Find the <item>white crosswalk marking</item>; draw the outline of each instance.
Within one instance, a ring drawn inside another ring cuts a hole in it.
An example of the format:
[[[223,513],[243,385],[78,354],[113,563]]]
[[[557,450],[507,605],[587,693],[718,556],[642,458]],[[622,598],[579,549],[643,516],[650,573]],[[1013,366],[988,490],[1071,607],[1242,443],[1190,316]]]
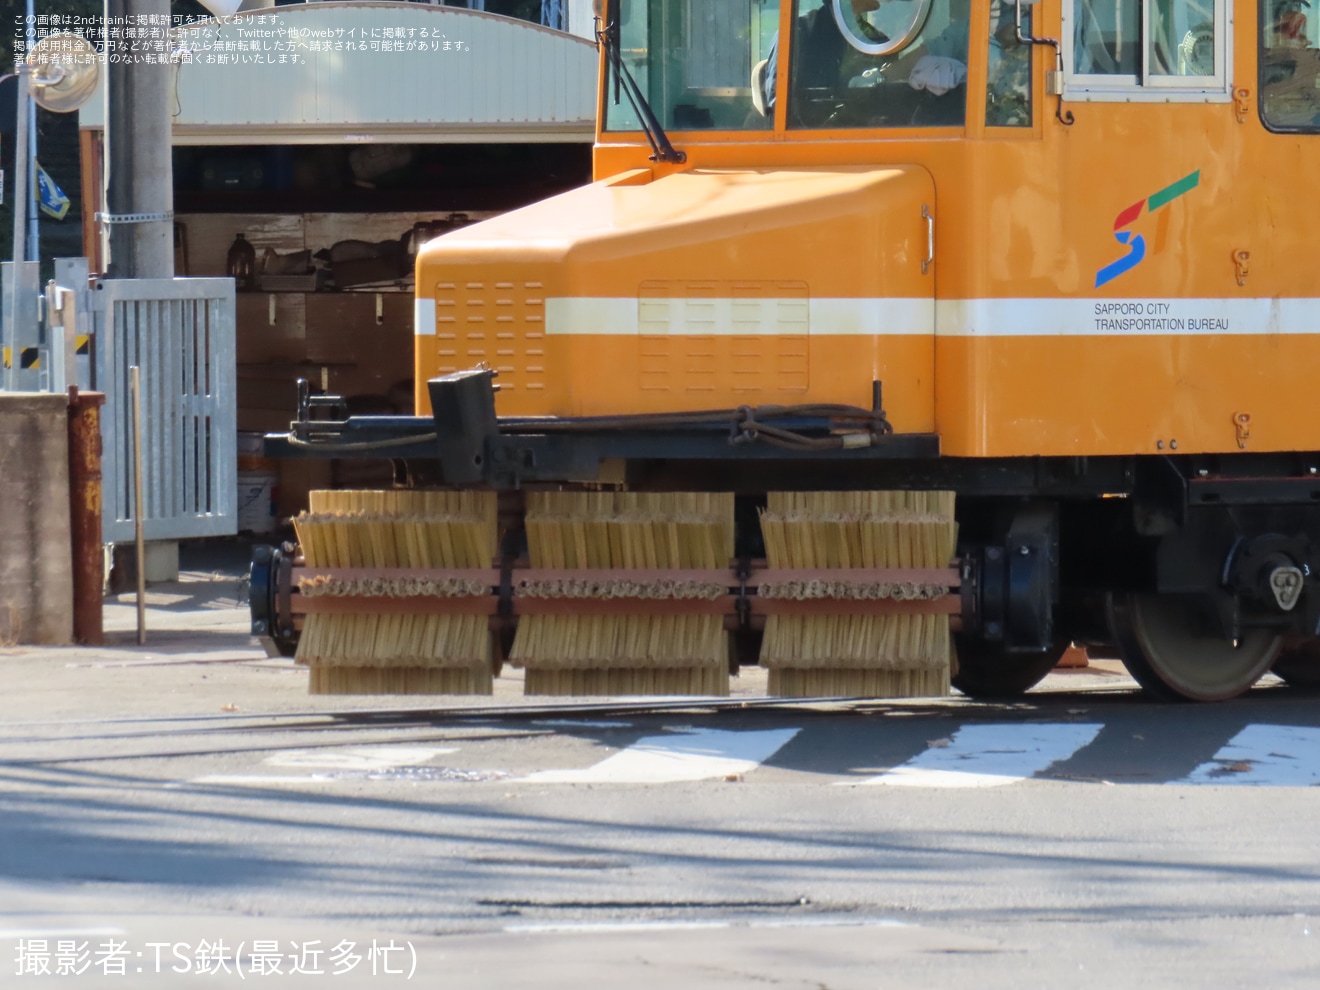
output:
[[[589,765],[598,748],[573,745],[580,763],[557,769],[531,770],[543,763],[540,754],[526,754],[519,770],[491,770],[435,765],[436,758],[460,751],[456,747],[419,744],[340,746],[276,750],[248,772],[209,774],[165,786],[209,785],[275,787],[332,786],[345,781],[421,784],[496,781],[509,783],[666,784],[739,777],[755,770],[802,733],[801,755],[814,752],[813,726],[744,731],[670,724]],[[1087,779],[1104,779],[1106,754],[1121,762],[1131,758],[1096,741],[1104,725],[1091,722],[1004,722],[943,725],[932,721],[929,733],[890,739],[893,768],[880,774],[851,771],[845,755],[829,770],[813,761],[813,776],[823,784],[822,773],[835,773],[834,786],[875,786],[954,789],[1002,786],[1037,776],[1089,746]],[[1218,740],[1188,742],[1197,759],[1217,744],[1215,755],[1180,779],[1164,779],[1171,784],[1287,787],[1320,786],[1320,726],[1249,724],[1228,738],[1242,723],[1229,722]],[[536,720],[540,726],[578,736],[583,728],[622,729],[631,723],[588,720]]]
[[[1001,786],[1025,779],[1070,756],[1094,740],[1102,725],[1089,723],[1008,723],[964,726],[956,731],[946,745],[928,749],[913,759],[878,776],[847,784],[942,788],[956,788]]]
[[[1320,782],[1320,728],[1261,724],[1252,724],[1243,729],[1218,751],[1212,760],[1199,766],[1187,778],[1177,783],[1249,786],[1313,786]]]
[[[645,737],[589,768],[541,771],[521,779],[527,783],[670,783],[720,778],[753,770],[796,736],[799,729],[790,729],[747,731],[696,729],[687,732]]]

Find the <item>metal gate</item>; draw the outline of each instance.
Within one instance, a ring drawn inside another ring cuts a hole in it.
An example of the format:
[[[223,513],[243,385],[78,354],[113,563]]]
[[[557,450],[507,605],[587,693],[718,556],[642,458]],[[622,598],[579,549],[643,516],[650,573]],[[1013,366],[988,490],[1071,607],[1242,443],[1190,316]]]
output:
[[[130,366],[140,367],[145,539],[170,540],[235,534],[237,528],[235,312],[234,281],[226,278],[102,280],[86,293],[92,315],[97,387],[107,395],[102,418],[103,450],[103,532],[106,542],[128,542],[134,538]]]

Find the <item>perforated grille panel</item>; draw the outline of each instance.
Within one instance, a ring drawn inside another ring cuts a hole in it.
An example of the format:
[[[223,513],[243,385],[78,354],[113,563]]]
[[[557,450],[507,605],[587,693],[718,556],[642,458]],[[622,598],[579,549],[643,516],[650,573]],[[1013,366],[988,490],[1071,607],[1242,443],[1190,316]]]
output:
[[[640,389],[651,391],[715,392],[719,391],[799,393],[809,386],[809,289],[804,281],[705,281],[657,280],[644,282],[639,290],[638,313]]]
[[[501,391],[539,391],[545,389],[545,305],[544,284],[538,281],[440,282],[435,287],[436,312],[436,332],[435,343],[439,374],[446,374],[485,363],[498,372]]]

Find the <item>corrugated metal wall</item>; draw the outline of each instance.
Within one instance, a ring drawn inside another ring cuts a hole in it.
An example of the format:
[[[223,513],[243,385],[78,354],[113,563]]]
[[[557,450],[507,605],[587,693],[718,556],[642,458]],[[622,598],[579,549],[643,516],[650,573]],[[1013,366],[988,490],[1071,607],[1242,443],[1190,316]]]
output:
[[[592,140],[597,59],[593,43],[526,22],[464,9],[413,3],[317,3],[288,5],[239,15],[226,23],[204,22],[181,35],[175,43],[189,53],[179,65],[175,143],[283,143],[343,140],[447,141]],[[81,127],[102,127],[103,100],[94,99],[82,110]]]

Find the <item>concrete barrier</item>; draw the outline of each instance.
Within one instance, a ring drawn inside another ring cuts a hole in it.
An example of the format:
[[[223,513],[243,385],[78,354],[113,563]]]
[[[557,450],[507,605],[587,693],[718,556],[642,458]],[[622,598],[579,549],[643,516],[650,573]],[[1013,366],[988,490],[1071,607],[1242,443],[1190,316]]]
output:
[[[19,643],[64,646],[72,642],[73,597],[68,464],[68,397],[63,394],[0,393],[0,645]]]

